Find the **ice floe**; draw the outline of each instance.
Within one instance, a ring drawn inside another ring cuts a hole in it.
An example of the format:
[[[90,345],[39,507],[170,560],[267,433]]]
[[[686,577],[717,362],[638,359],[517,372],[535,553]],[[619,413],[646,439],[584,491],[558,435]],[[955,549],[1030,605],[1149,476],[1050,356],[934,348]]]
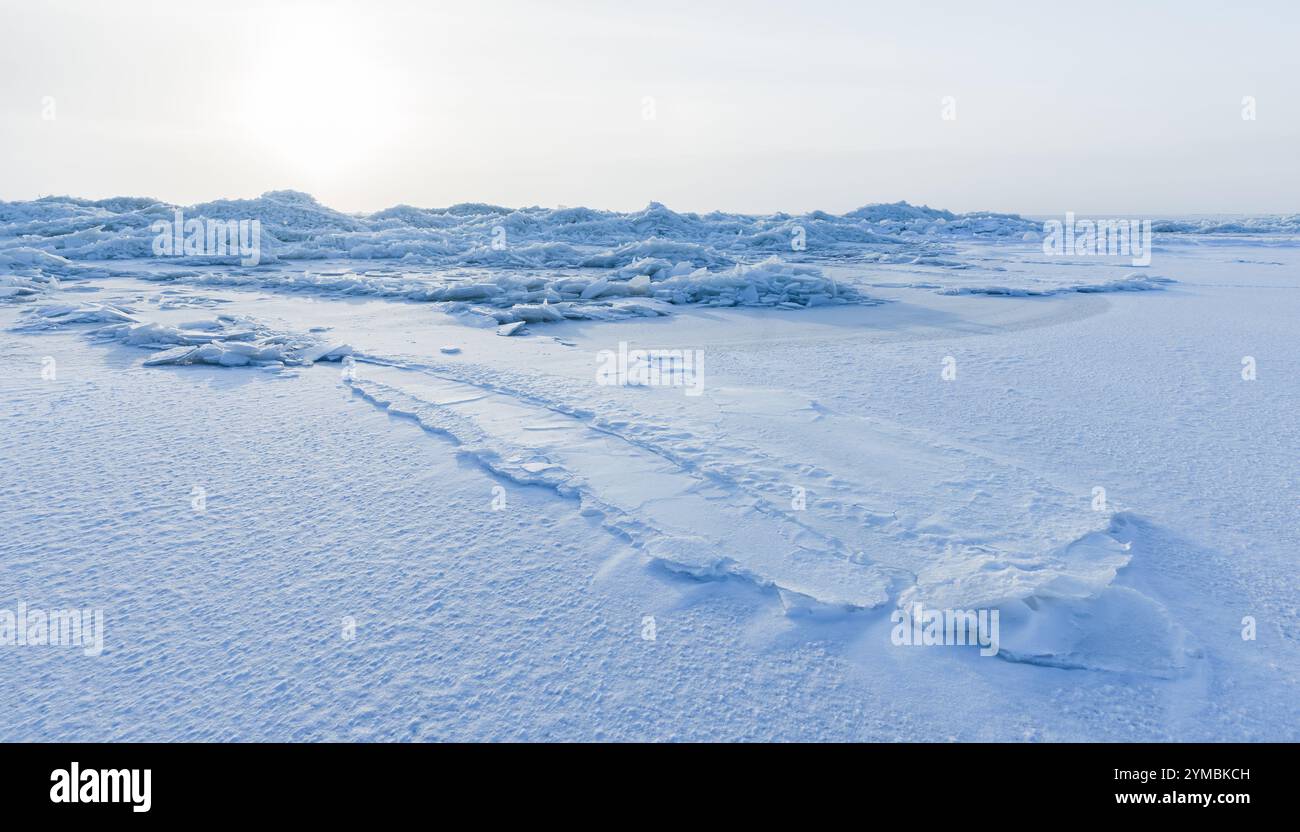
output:
[[[225,366],[308,366],[318,361],[338,361],[352,353],[351,345],[322,339],[319,335],[276,332],[246,317],[226,315],[174,325],[145,320],[134,310],[124,306],[101,303],[49,304],[29,308],[19,329],[25,331],[52,330],[72,325],[101,324],[87,331],[87,335],[99,341],[109,341],[157,351],[144,362],[145,366],[206,364]]]

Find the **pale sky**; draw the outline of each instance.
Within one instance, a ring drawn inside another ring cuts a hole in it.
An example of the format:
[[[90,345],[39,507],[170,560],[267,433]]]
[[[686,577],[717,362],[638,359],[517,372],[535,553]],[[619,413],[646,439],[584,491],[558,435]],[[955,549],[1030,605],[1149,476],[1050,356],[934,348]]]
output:
[[[26,199],[48,194],[150,196],[183,204],[293,187],[343,211],[370,211],[401,203],[433,208],[463,201],[637,209],[654,199],[682,211],[845,211],[865,203],[904,200],[962,211],[984,209],[1030,214],[1300,212],[1300,5],[1293,2],[871,2],[627,2],[253,2],[0,0],[0,199]],[[1255,120],[1242,119],[1247,96],[1254,97]],[[955,99],[955,119],[944,120],[945,97]]]

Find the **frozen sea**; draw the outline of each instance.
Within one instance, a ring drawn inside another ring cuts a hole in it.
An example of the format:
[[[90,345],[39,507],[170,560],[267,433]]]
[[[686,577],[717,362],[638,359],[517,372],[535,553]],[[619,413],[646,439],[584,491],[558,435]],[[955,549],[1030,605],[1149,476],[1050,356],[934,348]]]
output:
[[[1293,741],[1300,738],[1300,419],[1300,220],[1285,217],[1160,220],[1151,259],[1046,256],[1034,221],[1007,214],[964,215],[900,204],[829,216],[682,215],[654,203],[640,213],[458,206],[345,216],[292,191],[184,208],[189,217],[260,219],[262,259],[153,256],[151,226],[177,209],[141,199],[0,202],[0,609],[102,609],[103,652],[53,645],[0,645],[0,740],[554,740]],[[1000,647],[895,645],[893,612],[916,605],[1000,611]],[[702,353],[699,387],[600,384],[597,368],[621,347]]]

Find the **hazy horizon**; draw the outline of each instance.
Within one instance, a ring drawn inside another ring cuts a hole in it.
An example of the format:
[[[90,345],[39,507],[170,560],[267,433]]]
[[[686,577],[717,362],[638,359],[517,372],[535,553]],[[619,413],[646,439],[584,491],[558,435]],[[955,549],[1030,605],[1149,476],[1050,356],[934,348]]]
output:
[[[632,215],[657,203],[677,213],[706,215],[719,209],[698,210],[680,209],[657,200],[648,200],[644,205],[629,209],[611,209],[597,205],[542,205],[538,203],[503,205],[475,199],[437,205],[425,205],[408,202],[399,202],[373,209],[361,210],[342,209],[318,199],[312,194],[308,194],[322,206],[348,215],[367,216],[403,205],[425,210],[443,210],[459,205],[480,204],[515,210],[544,209],[561,209],[579,207]],[[1266,212],[1152,212],[1146,213],[1117,211],[1067,212],[1080,220],[1104,218],[1113,219],[1223,219],[1297,215],[1298,211]],[[0,193],[0,202],[21,202],[64,198],[92,201],[111,200],[117,198],[140,199],[155,199],[159,202],[183,208],[224,200],[252,200],[271,192],[296,189],[274,189],[260,194],[232,196],[217,196],[195,202],[179,203],[148,194],[115,194],[107,196],[88,196],[76,194],[40,194],[29,198],[9,199]],[[824,213],[843,215],[870,205],[906,203],[916,207],[949,210],[956,214],[977,213],[988,209],[953,210],[941,205],[931,205],[903,200],[894,200],[890,202],[865,202],[842,211]],[[1033,220],[1059,219],[1067,213],[991,211],[989,213],[1006,213]],[[801,212],[758,212],[732,211],[722,213],[760,217],[786,213],[796,216],[823,209],[811,209]]]
[[[680,212],[844,212],[865,204],[900,201],[963,212],[1189,215],[1296,213],[1300,184],[1300,58],[1293,47],[1300,10],[1270,1],[1228,16],[1205,3],[1160,3],[1138,8],[1103,1],[1065,28],[1030,7],[977,9],[945,1],[925,16],[878,4],[666,4],[652,12],[568,1],[543,9],[515,1],[495,6],[395,3],[232,3],[215,15],[204,7],[148,2],[112,4],[52,2],[36,8],[0,0],[9,42],[0,59],[0,198],[149,196],[179,205],[294,188],[349,214],[404,204],[434,208],[464,202],[637,210],[654,200]]]

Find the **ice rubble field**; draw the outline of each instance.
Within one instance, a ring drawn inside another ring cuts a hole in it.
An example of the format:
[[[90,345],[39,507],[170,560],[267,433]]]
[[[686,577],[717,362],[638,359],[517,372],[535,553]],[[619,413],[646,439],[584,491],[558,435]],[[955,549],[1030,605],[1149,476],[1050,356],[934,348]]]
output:
[[[679,215],[658,204],[636,213],[468,205],[345,216],[294,192],[183,208],[186,216],[261,221],[262,264],[151,256],[151,224],[176,208],[139,199],[0,202],[0,356],[5,360],[0,607],[102,607],[108,639],[101,657],[61,648],[6,648],[0,739],[573,739],[1274,740],[1300,737],[1297,635],[1297,315],[1300,311],[1300,221],[1289,217],[1161,222],[1150,268],[1104,258],[1044,256],[1037,222],[1009,215],[961,215],[898,203],[832,216]],[[999,608],[1002,651],[987,659],[974,648],[893,646],[889,612],[917,600],[932,608]],[[705,350],[704,392],[596,384],[597,353],[619,345]],[[1255,358],[1257,379],[1241,378],[1243,356]],[[1242,640],[1243,617],[1256,619],[1257,639]],[[196,485],[208,495],[203,512],[190,505]]]
[[[0,283],[0,297],[31,295],[59,277],[145,273],[160,281],[390,297],[443,303],[445,309],[480,325],[661,316],[681,305],[804,308],[865,302],[857,287],[837,281],[814,264],[838,261],[927,265],[959,271],[973,266],[954,257],[956,242],[971,240],[1035,240],[1041,224],[1016,216],[989,213],[959,214],[904,203],[867,206],[841,216],[816,212],[806,215],[679,214],[657,203],[631,215],[581,208],[513,210],[479,203],[432,210],[399,206],[363,217],[326,209],[305,193],[278,190],[254,200],[226,200],[181,208],[145,199],[123,198],[95,201],[51,197],[32,202],[0,203],[0,268],[15,272]],[[155,258],[155,222],[258,221],[257,264],[247,268],[238,254],[182,256]],[[1049,285],[1030,278],[1024,284],[956,286],[960,290],[1039,293],[1077,288],[1077,284]],[[1232,229],[1295,232],[1300,217],[1236,223]],[[1111,288],[1153,288],[1147,276],[1131,275],[1110,279]],[[153,260],[147,267],[130,262]]]

